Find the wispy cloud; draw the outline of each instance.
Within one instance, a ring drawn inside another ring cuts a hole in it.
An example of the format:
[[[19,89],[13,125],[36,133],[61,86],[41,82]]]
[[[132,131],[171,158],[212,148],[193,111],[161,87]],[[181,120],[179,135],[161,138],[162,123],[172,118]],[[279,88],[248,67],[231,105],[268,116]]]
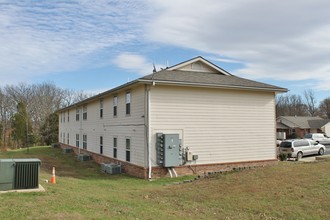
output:
[[[1,1],[0,6],[0,64],[1,68],[0,79],[0,83],[9,83],[18,77],[22,80],[43,74],[48,74],[52,72],[69,71],[96,65],[103,62],[118,51],[120,51],[120,46],[132,44],[137,41],[142,31],[143,17],[136,15],[141,11],[144,6],[143,4],[135,4],[130,1],[102,1],[81,0],[77,1]]]
[[[158,71],[160,68],[164,68],[164,66],[160,64],[156,64],[151,62],[145,57],[139,54],[126,52],[126,53],[119,54],[114,60],[114,63],[119,67],[128,71],[135,73],[139,73],[140,75],[144,75],[152,73],[154,65]]]
[[[238,70],[235,74],[256,79],[265,78],[263,79],[303,80],[310,79],[320,83],[325,79],[330,79],[330,66],[329,62],[330,52],[330,21],[327,17],[330,13],[330,2],[326,0],[315,0],[265,1],[261,0],[247,1],[243,0],[225,1],[208,0],[202,1],[197,1],[192,4],[190,0],[177,0],[175,4],[170,1],[152,0],[151,2],[157,10],[158,15],[147,25],[149,30],[147,35],[151,41],[174,45],[185,48],[192,48],[196,50],[217,55],[221,58],[244,61],[244,68]]]

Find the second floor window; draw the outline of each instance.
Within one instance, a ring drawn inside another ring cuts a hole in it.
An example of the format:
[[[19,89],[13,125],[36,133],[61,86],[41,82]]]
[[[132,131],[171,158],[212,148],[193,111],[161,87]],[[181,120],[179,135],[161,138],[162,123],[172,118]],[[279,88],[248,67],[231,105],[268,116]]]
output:
[[[130,107],[131,103],[131,94],[132,93],[128,92],[126,94],[126,115],[130,115],[131,111],[130,110],[131,105]]]
[[[117,96],[114,96],[113,101],[113,116],[117,116],[117,112],[118,98]]]
[[[76,111],[76,121],[79,121],[80,117],[80,109],[77,108]]]
[[[69,109],[67,113],[67,115],[68,113],[67,118],[68,123],[70,119],[70,113],[69,115],[70,111]]]
[[[103,118],[103,99],[100,99],[100,118]]]
[[[83,108],[83,120],[87,120],[87,105],[84,105]]]

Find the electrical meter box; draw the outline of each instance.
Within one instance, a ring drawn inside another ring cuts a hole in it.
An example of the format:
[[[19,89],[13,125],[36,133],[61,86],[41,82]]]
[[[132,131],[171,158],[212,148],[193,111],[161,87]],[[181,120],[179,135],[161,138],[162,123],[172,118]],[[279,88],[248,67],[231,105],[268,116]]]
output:
[[[182,151],[180,143],[179,134],[168,134],[158,133],[156,134],[157,140],[156,146],[157,150],[157,164],[165,167],[172,167],[181,165],[182,161]]]

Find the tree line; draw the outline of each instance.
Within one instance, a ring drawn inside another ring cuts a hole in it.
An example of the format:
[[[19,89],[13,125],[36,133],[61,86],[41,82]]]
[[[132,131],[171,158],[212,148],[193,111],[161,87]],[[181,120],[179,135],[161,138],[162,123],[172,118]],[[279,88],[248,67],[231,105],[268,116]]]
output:
[[[276,116],[318,116],[325,119],[330,119],[330,97],[326,98],[318,103],[315,94],[314,90],[304,90],[303,95],[289,94],[284,94],[276,96]]]
[[[22,83],[17,85],[8,85],[0,88],[0,145],[2,149],[11,148],[17,148],[40,144],[41,145],[55,143],[58,141],[58,116],[55,112],[59,109],[68,106],[85,99],[91,96],[91,94],[86,94],[82,91],[77,91],[59,88],[54,83],[26,84]],[[305,90],[303,95],[289,94],[281,94],[276,97],[276,116],[319,116],[323,118],[330,118],[330,97],[323,100],[318,103],[313,90]]]
[[[17,85],[8,85],[0,88],[0,145],[2,149],[11,148],[16,148],[25,147],[29,145],[48,144],[58,141],[58,118],[56,111],[61,108],[71,105],[76,102],[80,101],[89,97],[90,95],[86,94],[82,91],[77,91],[59,88],[55,84],[51,83],[29,84],[22,83]]]

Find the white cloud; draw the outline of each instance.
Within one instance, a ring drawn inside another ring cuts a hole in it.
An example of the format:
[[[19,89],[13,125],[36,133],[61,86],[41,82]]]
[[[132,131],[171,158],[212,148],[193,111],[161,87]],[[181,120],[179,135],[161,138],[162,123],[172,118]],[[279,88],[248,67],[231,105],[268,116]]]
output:
[[[326,0],[317,0],[313,1],[305,0],[275,1],[251,0],[224,0],[220,1],[214,0],[196,1],[184,0],[168,1],[154,0],[149,2],[155,6],[157,15],[147,26],[149,30],[146,35],[153,41],[193,49],[218,56],[222,58],[242,61],[243,67],[234,74],[256,79],[299,80],[309,79],[321,84],[324,79],[330,80],[330,66],[329,62],[330,54],[330,21],[328,17],[330,13],[330,2]],[[323,85],[323,89],[330,89],[330,87]]]
[[[143,56],[138,54],[132,53],[121,53],[123,54],[119,54],[114,60],[114,63],[119,67],[123,69],[125,69],[131,72],[140,74],[141,75],[151,74],[153,70],[153,66],[155,65],[156,69],[159,71],[161,67],[163,67],[164,66],[160,64],[156,64],[149,61]]]
[[[53,72],[70,71],[85,68],[103,63],[120,50],[119,46],[129,44],[137,40],[142,31],[143,18],[136,15],[141,11],[139,7],[144,7],[143,4],[136,4],[129,1],[95,1],[91,0],[63,1],[13,1],[9,0],[0,2],[0,72],[0,83],[4,84],[16,82],[18,78],[22,81],[27,80],[39,75],[45,75]]]

